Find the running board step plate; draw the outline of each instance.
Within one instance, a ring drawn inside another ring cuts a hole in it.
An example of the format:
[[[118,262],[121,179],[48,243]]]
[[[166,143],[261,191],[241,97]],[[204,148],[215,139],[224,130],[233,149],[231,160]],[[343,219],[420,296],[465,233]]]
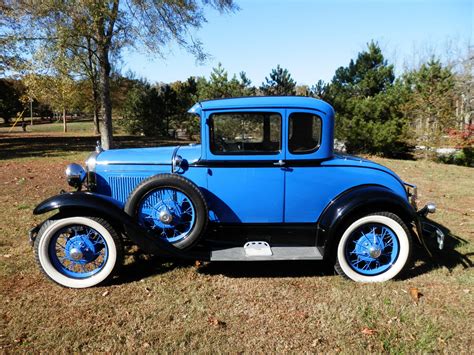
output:
[[[264,246],[253,247],[250,251],[248,245],[247,248],[243,247],[234,247],[222,249],[212,249],[211,254],[210,261],[255,261],[278,260],[322,260],[323,257],[318,248],[313,246],[268,246],[268,249]]]

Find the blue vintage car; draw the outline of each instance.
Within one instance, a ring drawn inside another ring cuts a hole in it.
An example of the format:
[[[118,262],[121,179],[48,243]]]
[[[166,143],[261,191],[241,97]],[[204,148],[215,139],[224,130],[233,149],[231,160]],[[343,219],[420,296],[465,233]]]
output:
[[[334,153],[333,149],[334,111],[330,105],[320,100],[303,97],[250,97],[206,101],[195,104],[188,112],[198,116],[201,123],[201,143],[170,147],[135,149],[102,150],[99,146],[87,160],[85,169],[76,164],[69,165],[66,172],[68,181],[78,191],[60,194],[44,201],[35,208],[35,215],[58,209],[57,214],[32,230],[30,236],[40,268],[50,279],[64,286],[76,288],[90,287],[108,280],[117,272],[122,263],[124,242],[132,242],[148,253],[211,261],[302,260],[326,260],[334,265],[337,272],[355,281],[372,282],[389,280],[399,275],[409,264],[413,240],[422,241],[424,215],[435,210],[433,203],[416,212],[416,187],[404,182],[391,170],[368,160]],[[437,236],[441,246],[444,237],[438,229]]]

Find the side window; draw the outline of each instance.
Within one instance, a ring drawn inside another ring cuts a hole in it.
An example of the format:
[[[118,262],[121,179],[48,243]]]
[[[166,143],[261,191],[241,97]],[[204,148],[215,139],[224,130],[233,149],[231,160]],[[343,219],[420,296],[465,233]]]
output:
[[[291,113],[289,119],[289,140],[288,145],[290,153],[295,154],[313,153],[319,148],[321,141],[321,120],[319,116],[309,113],[299,112],[297,113]]]
[[[240,112],[212,114],[210,118],[210,148],[212,153],[217,155],[272,154],[278,154],[281,149],[281,127],[282,119],[280,115],[276,113],[252,112],[244,113]]]

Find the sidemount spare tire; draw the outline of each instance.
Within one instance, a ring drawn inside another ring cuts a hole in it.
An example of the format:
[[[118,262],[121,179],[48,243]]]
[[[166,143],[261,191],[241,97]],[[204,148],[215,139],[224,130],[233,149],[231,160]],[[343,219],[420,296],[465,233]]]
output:
[[[208,223],[208,208],[204,196],[198,187],[188,179],[175,174],[158,174],[143,180],[131,193],[124,207],[125,212],[137,220],[139,224],[160,238],[168,242],[175,247],[181,249],[186,249],[195,245],[205,231]]]

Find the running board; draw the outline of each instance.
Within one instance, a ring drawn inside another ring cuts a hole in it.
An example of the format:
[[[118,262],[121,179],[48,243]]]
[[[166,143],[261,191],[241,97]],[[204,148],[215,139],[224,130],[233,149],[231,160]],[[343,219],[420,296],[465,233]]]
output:
[[[273,246],[268,248],[271,249],[271,254],[263,255],[250,255],[246,252],[244,247],[233,247],[222,249],[215,249],[211,250],[210,261],[256,261],[279,260],[322,260],[323,256],[317,247],[311,246]]]

